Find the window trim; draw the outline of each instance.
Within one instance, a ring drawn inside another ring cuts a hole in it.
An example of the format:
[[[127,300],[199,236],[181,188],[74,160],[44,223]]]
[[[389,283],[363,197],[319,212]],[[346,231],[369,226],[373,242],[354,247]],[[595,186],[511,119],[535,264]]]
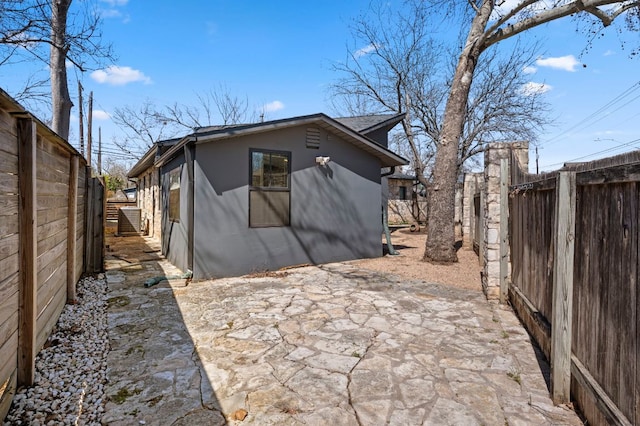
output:
[[[292,156],[291,151],[255,148],[249,148],[249,164],[248,177],[249,181],[248,190],[248,228],[290,227],[291,223],[291,158]],[[255,191],[262,192],[288,192],[288,198],[287,223],[283,225],[253,225],[251,222],[251,212],[252,208],[251,204],[251,193]],[[253,153],[274,154],[285,156],[287,157],[287,187],[271,187],[257,186],[253,185]]]
[[[168,181],[167,186],[168,190],[167,191],[168,196],[167,209],[167,214],[169,222],[180,223],[180,209],[181,205],[180,201],[181,181],[181,177],[182,167],[178,166],[168,171],[167,176]],[[173,189],[178,191],[177,202],[177,216],[172,215],[171,201],[172,199],[171,194],[172,176],[177,176],[177,188]]]
[[[407,186],[403,185],[400,185],[398,188],[398,198],[401,200],[408,200],[407,196],[408,190]]]

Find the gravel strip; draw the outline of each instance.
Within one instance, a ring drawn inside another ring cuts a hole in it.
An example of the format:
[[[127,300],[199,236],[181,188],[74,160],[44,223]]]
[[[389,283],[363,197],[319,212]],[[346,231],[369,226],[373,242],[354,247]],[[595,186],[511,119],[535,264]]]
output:
[[[65,306],[54,331],[36,358],[35,384],[28,388],[19,389],[14,398],[11,409],[4,421],[4,425],[99,425],[104,411],[105,400],[104,389],[106,378],[108,343],[107,317],[106,312],[107,306],[106,299],[107,287],[104,275],[100,274],[97,278],[87,277],[80,280],[77,286],[78,304]]]

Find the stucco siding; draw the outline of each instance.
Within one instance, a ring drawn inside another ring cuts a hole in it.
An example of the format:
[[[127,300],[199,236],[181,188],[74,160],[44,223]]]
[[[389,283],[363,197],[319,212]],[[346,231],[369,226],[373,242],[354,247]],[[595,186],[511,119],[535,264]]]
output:
[[[194,278],[231,276],[306,263],[319,263],[382,256],[381,231],[380,160],[322,130],[320,149],[305,148],[306,127],[302,126],[266,133],[196,145],[194,233]],[[249,148],[291,151],[291,176],[290,227],[249,228]],[[331,156],[331,160],[325,168],[315,164],[315,156]]]
[[[187,184],[188,180],[187,169],[184,163],[184,157],[180,155],[161,168],[162,201],[162,250],[164,255],[176,266],[185,272],[188,268],[188,219],[187,209],[188,197]],[[180,217],[179,221],[171,221],[169,218],[169,172],[178,167],[180,168]]]

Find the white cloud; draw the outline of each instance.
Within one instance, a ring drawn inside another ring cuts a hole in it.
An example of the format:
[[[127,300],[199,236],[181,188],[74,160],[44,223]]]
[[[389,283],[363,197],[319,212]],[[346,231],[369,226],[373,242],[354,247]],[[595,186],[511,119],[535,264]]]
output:
[[[523,95],[528,96],[545,93],[553,89],[552,86],[545,83],[529,82],[521,86],[520,90]]]
[[[128,0],[99,0],[102,2],[107,4],[112,7],[123,6],[127,4],[128,2]]]
[[[103,70],[97,70],[91,73],[91,78],[98,83],[104,83],[114,85],[123,85],[134,82],[142,82],[145,84],[150,84],[152,80],[142,72],[126,66],[117,66],[113,65]]]
[[[523,69],[524,74],[534,74],[537,72],[537,68],[533,66],[525,66]]]
[[[281,110],[284,108],[284,104],[280,101],[277,100],[272,102],[268,103],[263,106],[263,111],[266,112],[273,112]]]
[[[359,58],[363,56],[376,50],[377,46],[374,44],[370,44],[358,50],[354,53],[354,58]]]
[[[111,115],[106,112],[102,110],[93,110],[92,113],[92,117],[97,120],[108,120],[112,117],[109,116]]]
[[[118,18],[122,16],[122,14],[119,10],[115,9],[101,9],[100,12],[101,17],[105,19],[112,18]]]
[[[121,18],[123,23],[127,23],[130,21],[130,17],[128,14],[124,14],[117,8],[127,6],[129,0],[100,0],[100,2],[105,4],[105,8],[99,7],[99,13],[103,19],[116,18]]]
[[[608,56],[615,55],[616,53],[616,52],[612,50],[608,50],[602,55],[604,56]]]
[[[563,70],[571,72],[576,72],[576,66],[580,65],[580,64],[573,55],[565,55],[567,56],[558,57],[540,58],[536,60],[536,65],[540,67],[549,67],[555,69]]]

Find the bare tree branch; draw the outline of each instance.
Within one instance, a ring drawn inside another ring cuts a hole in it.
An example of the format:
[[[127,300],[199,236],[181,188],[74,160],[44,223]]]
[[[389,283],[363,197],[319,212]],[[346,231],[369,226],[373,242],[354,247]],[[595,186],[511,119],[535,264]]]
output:
[[[456,262],[457,258],[454,246],[455,232],[451,219],[454,215],[455,203],[455,189],[458,176],[460,158],[477,151],[479,147],[477,143],[492,134],[471,123],[490,122],[498,117],[509,117],[509,111],[498,108],[494,111],[483,108],[479,98],[473,94],[484,67],[490,58],[487,49],[496,43],[546,23],[572,15],[577,19],[590,21],[594,25],[606,27],[611,25],[616,17],[626,16],[628,29],[637,30],[640,22],[640,1],[592,0],[557,0],[553,2],[521,0],[509,11],[501,11],[496,21],[494,17],[498,14],[494,0],[476,0],[477,9],[465,6],[465,19],[458,22],[466,32],[466,40],[457,56],[456,69],[449,90],[433,169],[434,185],[429,193],[430,217],[424,259],[440,263]],[[473,136],[470,144],[453,144],[457,141],[464,140],[465,134]],[[518,128],[510,129],[498,129],[498,134],[509,135]],[[433,0],[428,2],[433,12],[433,5],[442,5],[441,1]],[[534,130],[523,128],[524,132]],[[518,119],[517,114],[510,119]]]
[[[83,72],[93,66],[97,67],[114,61],[111,45],[102,42],[100,14],[96,12],[95,1],[49,0],[0,0],[0,66],[9,67],[26,59],[45,63],[50,71],[52,125],[54,130],[66,139],[69,134],[70,113],[72,105],[67,84],[67,61]],[[23,97],[38,91],[36,86],[32,90],[27,87],[19,92]],[[44,73],[45,67],[35,65],[33,70],[40,70]],[[41,96],[30,99],[35,102],[40,102]]]
[[[225,125],[236,124],[246,122],[247,100],[231,94],[224,86],[197,95],[198,103],[194,105],[184,105],[176,103],[169,105],[158,105],[147,98],[139,107],[125,106],[116,108],[112,118],[115,124],[119,126],[127,136],[123,140],[114,142],[120,149],[133,155],[147,150],[156,142],[192,133],[197,128],[217,124]],[[214,113],[214,108],[218,111],[222,122],[213,123]]]
[[[549,8],[543,9],[529,17],[503,27],[492,26],[485,32],[486,36],[484,44],[484,49],[498,42],[543,24],[581,12],[586,12],[598,18],[605,27],[609,26],[615,18],[632,9],[640,7],[640,1],[600,0],[575,0]],[[599,7],[613,5],[619,5],[610,11],[605,11]],[[536,3],[540,3],[540,0],[524,2],[527,8]],[[523,8],[516,7],[520,12]],[[502,21],[503,25],[507,21]],[[516,15],[512,13],[512,17]]]
[[[430,182],[435,153],[438,149],[449,85],[454,69],[438,42],[426,31],[430,24],[428,11],[418,1],[403,15],[395,15],[383,5],[374,5],[370,14],[357,20],[352,30],[355,41],[346,62],[334,64],[334,70],[340,73],[340,77],[332,86],[331,90],[335,106],[349,106],[341,110],[351,112],[357,108],[359,115],[391,111],[406,114],[402,124],[403,139],[394,141],[399,151],[411,158],[411,168],[418,171],[418,177],[425,186]],[[535,131],[546,123],[546,106],[540,93],[525,93],[522,89],[527,80],[522,70],[534,60],[535,45],[522,49],[518,44],[506,58],[493,53],[488,54],[478,71],[464,119],[464,130],[459,140],[457,168],[461,171],[465,162],[482,151],[486,141],[500,139],[534,139]]]

